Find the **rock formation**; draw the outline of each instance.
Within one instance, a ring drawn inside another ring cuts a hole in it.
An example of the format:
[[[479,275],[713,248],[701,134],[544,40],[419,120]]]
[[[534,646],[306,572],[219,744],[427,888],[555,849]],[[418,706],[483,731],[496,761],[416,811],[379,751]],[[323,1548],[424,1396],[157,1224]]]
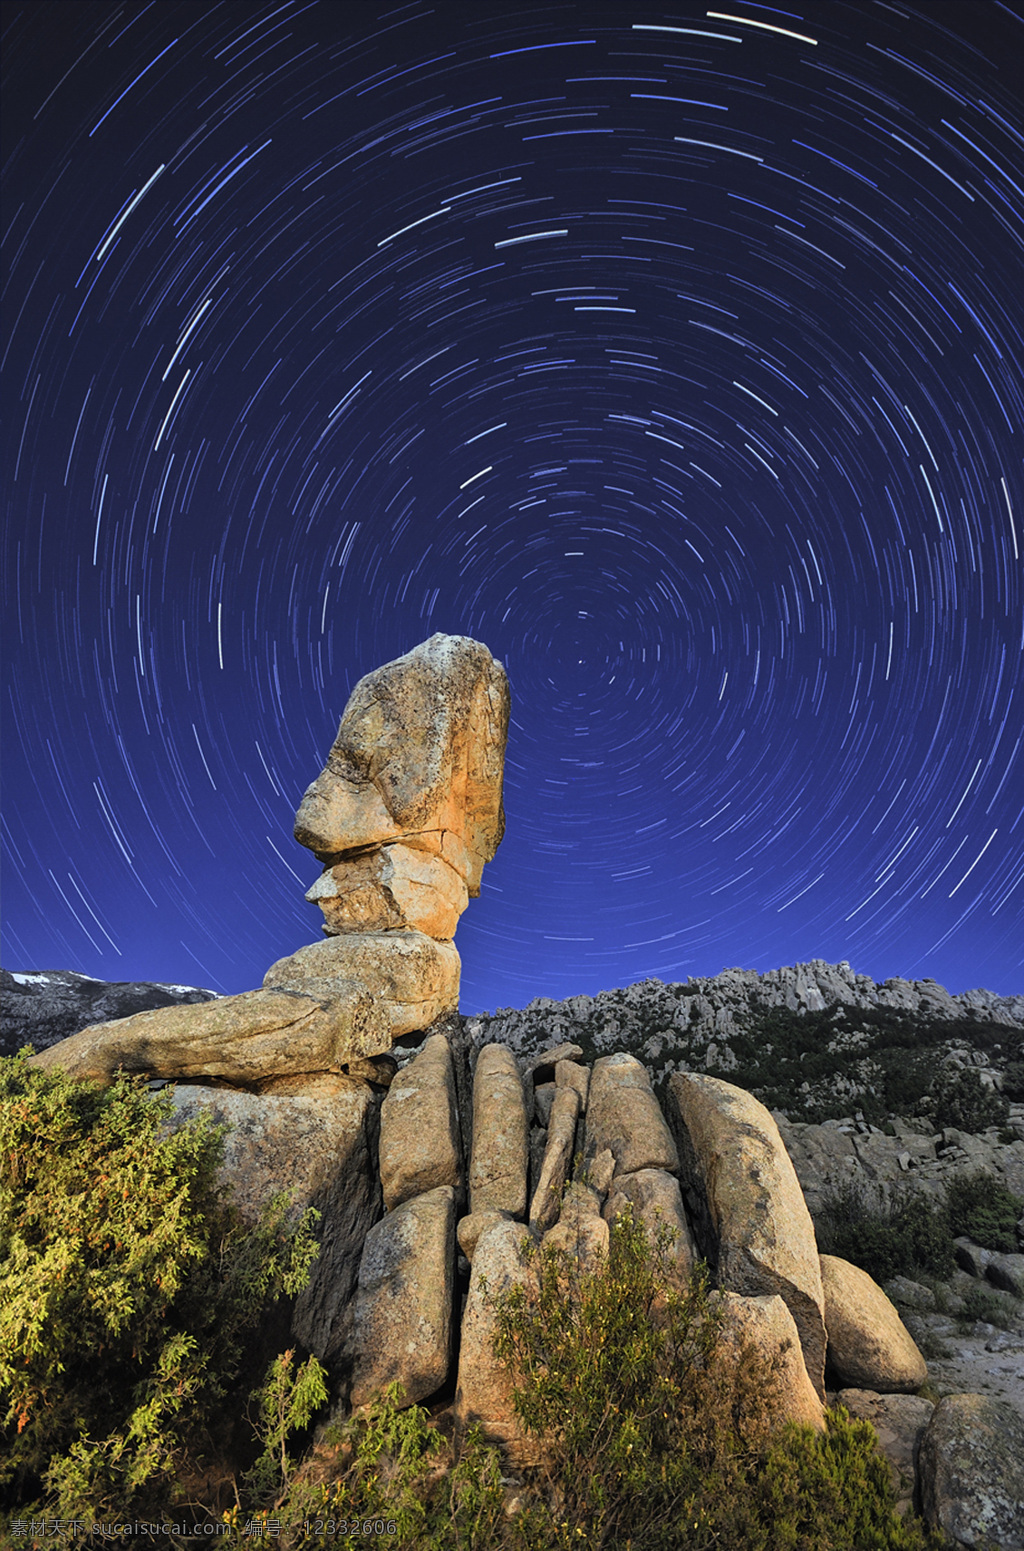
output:
[[[201,1080],[262,1092],[271,1080],[311,1080],[322,1074],[352,1074],[354,1064],[386,1054],[396,1038],[428,1027],[458,1006],[460,960],[451,937],[469,895],[478,893],[482,867],[494,854],[503,834],[502,773],[509,712],[508,684],[504,669],[479,642],[439,634],[359,681],[348,703],[324,770],[305,793],[296,818],[296,838],[316,852],[326,869],[310,894],[325,908],[327,938],[278,960],[265,975],[263,988],[203,1005],[160,1008],[81,1029],[33,1058],[38,1065],[62,1067],[76,1077],[110,1082],[118,1069],[155,1078]]]

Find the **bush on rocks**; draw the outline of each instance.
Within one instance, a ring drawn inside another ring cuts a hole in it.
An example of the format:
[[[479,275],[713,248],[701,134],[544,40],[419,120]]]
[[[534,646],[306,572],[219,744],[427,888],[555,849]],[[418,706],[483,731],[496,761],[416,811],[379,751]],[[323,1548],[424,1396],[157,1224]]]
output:
[[[446,1437],[421,1407],[397,1409],[394,1394],[332,1432],[274,1516],[292,1524],[310,1517],[391,1521],[396,1551],[561,1551],[585,1545],[612,1551],[707,1551],[726,1544],[734,1551],[922,1551],[929,1541],[918,1523],[896,1515],[890,1475],[869,1425],[830,1411],[827,1434],[785,1425],[774,1402],[774,1373],[764,1361],[725,1345],[703,1272],[681,1290],[667,1284],[659,1246],[652,1255],[643,1229],[624,1216],[613,1227],[608,1262],[597,1273],[581,1273],[574,1259],[558,1251],[534,1250],[539,1272],[535,1294],[516,1287],[497,1297],[497,1351],[513,1372],[519,1417],[542,1444],[543,1465],[518,1470],[514,1481],[500,1452],[472,1428],[463,1439]]]
[[[259,1332],[269,1305],[304,1286],[315,1250],[309,1217],[290,1222],[283,1198],[271,1204],[257,1230],[243,1227],[214,1184],[222,1146],[219,1131],[204,1121],[165,1131],[171,1103],[125,1076],[106,1088],[73,1081],[60,1070],[32,1068],[25,1053],[0,1061],[0,1506],[58,1519],[121,1516],[181,1499],[180,1482],[214,1437],[223,1456],[250,1385],[242,1377],[258,1354]]]
[[[984,1169],[973,1173],[956,1176],[947,1184],[945,1193],[950,1230],[953,1237],[966,1236],[981,1247],[994,1251],[1012,1253],[1016,1251],[1016,1224],[1024,1206],[1024,1202]]]

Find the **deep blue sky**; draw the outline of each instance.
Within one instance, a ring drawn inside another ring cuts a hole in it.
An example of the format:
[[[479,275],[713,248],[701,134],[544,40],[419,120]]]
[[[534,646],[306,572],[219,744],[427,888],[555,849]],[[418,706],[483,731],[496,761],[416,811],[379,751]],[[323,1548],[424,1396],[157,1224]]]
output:
[[[1024,988],[1024,499],[1023,478],[1024,20],[1018,3],[663,3],[447,3],[38,0],[4,6],[6,216],[3,963],[244,990],[276,957],[320,936],[320,912],[302,899],[319,866],[290,836],[297,799],[318,771],[354,681],[439,630],[479,637],[508,666],[514,706],[506,769],[507,836],[458,932],[466,1012],[626,983],[829,957],[863,970],[1015,992]]]

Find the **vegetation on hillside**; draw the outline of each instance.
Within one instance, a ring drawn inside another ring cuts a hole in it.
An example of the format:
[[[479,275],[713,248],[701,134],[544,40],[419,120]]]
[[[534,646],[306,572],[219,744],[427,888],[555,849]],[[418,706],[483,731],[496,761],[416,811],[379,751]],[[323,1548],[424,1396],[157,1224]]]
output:
[[[824,1193],[816,1209],[815,1226],[819,1252],[839,1256],[863,1268],[879,1283],[897,1276],[949,1279],[954,1270],[954,1238],[965,1236],[986,1249],[1008,1252],[1016,1251],[1016,1223],[1024,1207],[1024,1202],[988,1172],[979,1171],[951,1176],[940,1199],[906,1185],[889,1193],[877,1189],[873,1194],[856,1179],[832,1184]]]

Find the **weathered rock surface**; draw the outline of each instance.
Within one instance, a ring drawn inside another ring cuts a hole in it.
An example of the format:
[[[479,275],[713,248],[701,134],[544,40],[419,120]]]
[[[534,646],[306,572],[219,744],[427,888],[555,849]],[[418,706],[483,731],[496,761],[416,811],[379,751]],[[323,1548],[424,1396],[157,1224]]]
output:
[[[521,1246],[528,1233],[522,1224],[504,1220],[491,1226],[476,1242],[470,1286],[462,1321],[455,1414],[464,1426],[477,1421],[487,1437],[503,1444],[524,1463],[537,1456],[536,1445],[528,1439],[514,1411],[512,1381],[507,1369],[497,1361],[492,1350],[497,1321],[491,1300],[518,1284],[537,1294],[536,1273],[522,1259]]]
[[[1024,1298],[1024,1255],[993,1252],[985,1269],[986,1279],[996,1288],[1009,1293],[1019,1299]]]
[[[865,1271],[840,1258],[823,1254],[820,1258],[827,1340],[827,1362],[841,1386],[883,1392],[915,1392],[926,1382],[928,1374],[926,1362],[888,1297]]]
[[[795,1173],[772,1116],[753,1096],[719,1079],[679,1073],[669,1081],[668,1114],[679,1146],[683,1192],[700,1251],[716,1269],[721,1289],[751,1296],[779,1293],[790,1309],[798,1329],[808,1375],[817,1394],[823,1395],[825,1346],[824,1297],[813,1225]]]
[[[492,1045],[479,1052],[474,1078],[472,1147],[469,1174],[470,1208],[473,1213],[490,1209],[505,1211],[521,1219],[526,1211],[527,1173],[527,1124],[522,1081],[514,1056],[505,1046]]]
[[[15,973],[0,969],[0,1058],[13,1056],[26,1045],[38,1053],[89,1026],[119,1020],[140,1012],[168,1006],[199,1004],[217,999],[217,993],[199,988],[149,982],[107,982],[69,971],[54,971]]]
[[[398,842],[356,855],[327,868],[304,897],[320,905],[325,919],[324,931],[331,935],[362,931],[379,931],[412,928],[438,939],[451,939],[469,898],[463,877],[440,857]]]
[[[643,1169],[634,1173],[616,1175],[602,1214],[610,1224],[628,1208],[634,1220],[643,1224],[652,1250],[657,1245],[659,1230],[667,1229],[675,1237],[665,1250],[666,1267],[671,1281],[680,1286],[687,1283],[695,1267],[697,1256],[692,1232],[685,1213],[678,1179],[663,1169]]]
[[[475,1213],[471,1213],[461,1218],[457,1225],[457,1238],[459,1246],[469,1263],[472,1264],[477,1244],[484,1233],[497,1224],[515,1221],[508,1213],[494,1209],[487,1209]]]
[[[76,1078],[110,1082],[120,1066],[130,1073],[170,1079],[217,1078],[230,1085],[248,1088],[275,1076],[341,1071],[347,1060],[386,1051],[391,1043],[391,1025],[374,995],[340,979],[330,986],[299,995],[277,988],[252,991],[197,1005],[163,1007],[82,1031],[31,1058],[40,1067],[60,1067]]]
[[[727,1290],[714,1295],[723,1315],[723,1336],[731,1344],[741,1349],[749,1345],[762,1361],[775,1366],[778,1394],[779,1421],[811,1426],[820,1432],[825,1430],[824,1405],[805,1367],[798,1331],[790,1310],[779,1295],[743,1296]]]
[[[622,1052],[595,1061],[589,1087],[586,1115],[584,1155],[588,1161],[607,1147],[615,1157],[616,1173],[635,1173],[638,1169],[657,1168],[677,1172],[679,1164],[677,1150],[651,1086],[646,1068],[634,1057]]]
[[[380,1096],[363,1083],[325,1100],[306,1097],[262,1096],[216,1088],[179,1085],[172,1090],[174,1124],[183,1124],[203,1114],[228,1125],[219,1180],[230,1188],[232,1200],[246,1223],[255,1223],[271,1198],[282,1192],[291,1196],[295,1216],[310,1205],[321,1214],[315,1233],[321,1247],[309,1283],[296,1302],[292,1327],[296,1339],[325,1362],[333,1358],[340,1342],[343,1312],[354,1288],[365,1236],[381,1212],[381,1195],[376,1170],[377,1131]]]
[[[432,1035],[414,1059],[393,1079],[381,1108],[380,1145],[380,1175],[385,1207],[390,1211],[409,1198],[447,1184],[458,1192],[462,1186],[461,1148],[454,1074],[449,1042],[442,1034]]]
[[[420,1402],[440,1387],[448,1376],[452,1352],[452,1317],[455,1266],[454,1241],[455,1192],[445,1184],[401,1203],[369,1231],[363,1248],[346,1347],[352,1366],[349,1400],[354,1409],[366,1404],[390,1383],[401,1383],[406,1406]]]
[[[537,1186],[530,1205],[530,1227],[542,1233],[552,1226],[558,1218],[563,1187],[572,1163],[577,1120],[580,1106],[579,1094],[574,1087],[566,1086],[555,1089],[547,1131],[547,1141]]]
[[[590,1068],[580,1064],[574,1059],[560,1059],[555,1066],[555,1082],[557,1087],[569,1086],[575,1088],[580,1098],[580,1111],[585,1113],[589,1094]]]
[[[388,1014],[392,1040],[406,1033],[426,1028],[439,1017],[457,1007],[461,961],[453,943],[437,941],[416,930],[337,935],[310,945],[274,963],[264,976],[264,987],[314,996],[337,995],[343,985],[357,984],[370,990]]]
[[[601,1215],[601,1197],[599,1193],[581,1182],[572,1182],[566,1190],[557,1222],[542,1235],[541,1249],[558,1251],[568,1257],[570,1268],[581,1275],[598,1273],[607,1262],[610,1237],[609,1225]]]
[[[934,1402],[919,1396],[906,1394],[880,1394],[868,1389],[848,1388],[842,1390],[833,1398],[854,1417],[870,1422],[876,1431],[879,1448],[889,1464],[899,1512],[905,1512],[913,1507],[920,1440],[934,1410]]]
[[[295,838],[333,865],[349,850],[397,840],[432,845],[434,852],[463,876],[471,896],[478,894],[482,865],[493,856],[503,834],[502,771],[509,712],[508,677],[484,645],[465,637],[437,635],[398,659],[367,674],[352,691],[323,772],[307,790],[296,817]]]
[[[928,1522],[940,1528],[958,1546],[1020,1551],[1024,1546],[1024,1422],[1011,1406],[978,1393],[946,1396],[937,1406],[921,1439],[919,1460],[922,1509]]]

